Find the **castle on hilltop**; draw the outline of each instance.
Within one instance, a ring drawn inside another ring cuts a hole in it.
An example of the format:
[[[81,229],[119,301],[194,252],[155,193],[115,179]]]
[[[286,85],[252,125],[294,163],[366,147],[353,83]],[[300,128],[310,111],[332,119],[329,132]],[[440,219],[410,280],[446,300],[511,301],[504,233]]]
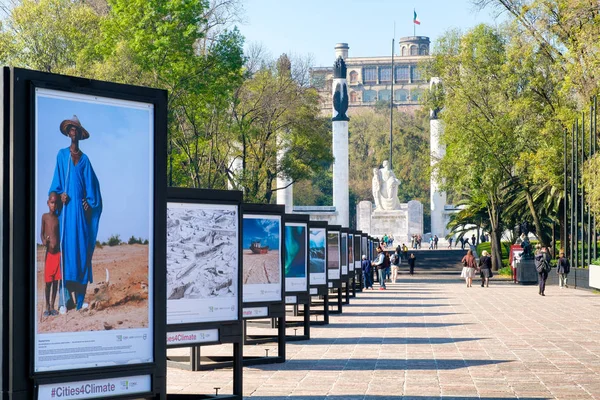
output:
[[[379,101],[390,101],[392,80],[392,56],[372,57],[348,57],[349,47],[347,43],[338,43],[335,47],[335,58],[342,57],[346,64],[348,73],[347,80],[349,95],[349,113],[357,112],[360,108],[373,107]],[[430,37],[419,36],[401,37],[398,44],[400,53],[394,55],[394,91],[393,100],[398,109],[411,112],[422,105],[422,98],[424,91],[428,88],[428,83],[422,73],[419,63],[428,59],[430,52]],[[311,85],[317,89],[321,98],[321,108],[324,114],[330,113],[332,108],[332,97],[333,67],[315,67],[310,70]]]

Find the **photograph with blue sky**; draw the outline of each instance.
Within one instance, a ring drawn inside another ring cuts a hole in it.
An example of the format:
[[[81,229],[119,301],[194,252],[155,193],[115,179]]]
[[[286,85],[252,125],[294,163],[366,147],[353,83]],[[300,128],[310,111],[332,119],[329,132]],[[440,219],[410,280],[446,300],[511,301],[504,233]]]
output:
[[[77,116],[82,125],[89,133],[90,137],[79,142],[80,150],[87,156],[98,179],[102,200],[102,213],[99,223],[97,240],[104,243],[113,235],[120,235],[120,239],[126,241],[132,236],[150,241],[150,209],[153,195],[150,157],[153,133],[153,109],[139,103],[121,102],[99,102],[90,97],[76,98],[61,98],[44,95],[37,96],[37,140],[36,147],[37,157],[36,206],[37,210],[36,225],[36,239],[38,243],[42,213],[48,212],[47,199],[53,177],[58,151],[70,147],[70,139],[61,133],[59,128],[62,121]]]
[[[269,246],[269,250],[279,250],[280,234],[280,217],[275,217],[263,216],[256,218],[244,216],[243,225],[243,249],[249,249],[253,241],[260,241],[261,247]]]

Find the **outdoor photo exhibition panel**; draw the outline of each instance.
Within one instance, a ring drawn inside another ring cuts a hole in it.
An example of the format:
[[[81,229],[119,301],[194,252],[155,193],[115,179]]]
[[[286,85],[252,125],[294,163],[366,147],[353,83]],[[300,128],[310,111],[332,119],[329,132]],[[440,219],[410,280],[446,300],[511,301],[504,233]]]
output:
[[[327,296],[335,295],[337,298],[336,302],[328,301],[330,306],[335,306],[338,308],[329,312],[338,314],[342,312],[343,300],[341,286],[342,288],[341,273],[342,258],[341,241],[341,226],[337,225],[329,225],[327,233],[327,264],[328,270],[327,285],[329,290]]]
[[[296,292],[307,293],[309,284],[308,269],[308,223],[309,219],[308,215],[290,214],[286,214],[285,219],[285,256],[285,283],[286,303],[291,304],[296,303],[296,301],[287,301],[288,293],[292,298]]]
[[[361,253],[361,239],[362,231],[355,231],[354,236],[354,243],[353,247],[354,253],[354,258],[355,274],[353,275],[355,280],[355,287],[357,291],[362,291],[363,281],[362,277],[361,256],[364,253]]]
[[[277,205],[250,204],[244,203],[243,210],[242,253],[243,273],[242,277],[243,289],[243,318],[258,318],[271,317],[274,310],[280,313],[284,311],[283,303],[285,283],[283,267],[284,263],[283,255],[284,233],[284,207]]]
[[[309,279],[311,288],[316,287],[326,287],[327,283],[327,222],[323,221],[310,221],[309,226],[310,231],[309,250],[309,256],[310,274]],[[316,292],[313,293],[311,290],[311,294],[320,294]]]
[[[167,322],[169,334],[168,345],[180,344],[178,339],[172,337],[171,331],[178,332],[189,329],[195,331],[204,328],[217,328],[226,323],[235,322],[241,326],[241,295],[240,291],[241,273],[241,208],[242,192],[228,191],[169,188],[167,208]],[[200,343],[206,340],[200,334],[197,339]],[[188,337],[185,344],[194,343]]]
[[[329,225],[327,233],[327,276],[328,286],[330,289],[337,280],[338,287],[341,277],[341,268],[340,245],[340,227],[335,225]]]
[[[340,235],[340,241],[341,263],[341,280],[347,280],[348,274],[348,228],[342,228]]]
[[[0,329],[0,389],[4,395],[9,376],[8,360],[5,359],[8,355],[8,340],[7,329],[9,322],[8,294],[9,285],[7,262],[5,259],[8,253],[8,240],[4,240],[8,237],[8,226],[6,214],[8,210],[8,168],[5,168],[5,162],[9,161],[8,144],[10,105],[8,100],[10,96],[10,71],[4,68],[0,77],[0,155],[1,159],[0,166],[0,308],[2,329]]]
[[[311,315],[315,315],[315,320],[311,321],[311,324],[321,325],[329,323],[329,303],[327,283],[327,231],[328,223],[325,221],[309,221],[309,227],[310,231],[309,250],[310,280],[310,288],[311,306],[310,311]],[[323,319],[319,321],[319,315],[323,315]]]
[[[12,317],[9,324],[12,390],[28,398],[68,398],[153,397],[165,393],[166,354],[165,337],[165,299],[164,280],[166,200],[166,91],[115,84],[11,68],[12,110],[10,131],[12,147],[11,198],[13,212],[10,220],[11,254],[10,274],[13,287],[22,289],[12,292]]]

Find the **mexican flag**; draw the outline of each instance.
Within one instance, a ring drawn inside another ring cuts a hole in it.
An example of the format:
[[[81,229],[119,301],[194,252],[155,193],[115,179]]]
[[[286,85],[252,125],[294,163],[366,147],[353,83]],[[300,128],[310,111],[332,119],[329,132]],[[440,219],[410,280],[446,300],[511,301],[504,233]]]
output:
[[[420,25],[420,21],[418,19],[416,11],[414,9],[414,14],[413,23],[417,25]]]

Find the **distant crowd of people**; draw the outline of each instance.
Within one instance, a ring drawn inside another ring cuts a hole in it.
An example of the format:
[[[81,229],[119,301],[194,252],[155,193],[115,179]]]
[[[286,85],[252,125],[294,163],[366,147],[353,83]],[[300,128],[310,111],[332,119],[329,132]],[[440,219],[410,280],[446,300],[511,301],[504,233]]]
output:
[[[386,283],[396,283],[397,281],[403,259],[408,265],[408,271],[410,276],[414,275],[414,271],[416,262],[416,256],[413,252],[409,255],[409,248],[404,244],[397,246],[394,252],[386,252],[383,240],[376,249],[377,254],[375,260],[371,260],[367,259],[366,255],[362,255],[361,268],[362,266],[364,285],[366,290],[373,290],[374,276],[376,274],[379,285],[379,290],[387,290]]]

